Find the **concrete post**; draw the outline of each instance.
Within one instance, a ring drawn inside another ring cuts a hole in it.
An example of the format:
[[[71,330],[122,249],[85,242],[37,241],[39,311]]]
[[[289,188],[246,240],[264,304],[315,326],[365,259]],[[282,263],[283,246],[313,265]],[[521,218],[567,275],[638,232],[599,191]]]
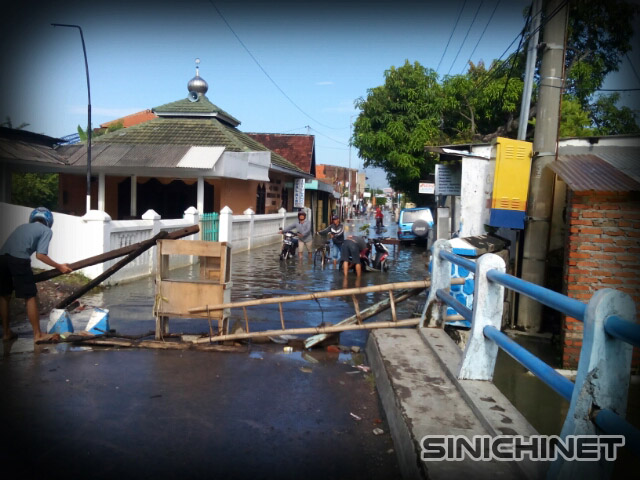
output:
[[[286,224],[286,213],[287,213],[286,209],[282,208],[281,207],[278,211],[278,213],[282,218],[280,224],[280,226],[283,230]]]
[[[492,380],[497,355],[499,347],[491,340],[484,337],[483,330],[485,326],[490,325],[500,330],[502,318],[504,299],[504,287],[487,279],[487,271],[493,269],[504,273],[506,269],[504,260],[499,256],[490,253],[481,256],[476,263],[477,267],[475,277],[474,300],[471,330],[458,375],[458,379],[480,380]]]
[[[537,152],[532,163],[531,179],[527,210],[528,221],[525,228],[521,279],[539,285],[544,285],[553,195],[554,173],[546,166],[555,159],[559,117],[559,110],[563,83],[564,49],[566,22],[568,6],[560,0],[549,0],[546,5],[547,17],[558,8],[557,14],[549,19],[544,29],[544,39],[545,49],[543,55],[540,73],[540,92],[537,106],[536,125],[532,151]],[[528,331],[538,332],[541,324],[542,305],[538,302],[520,294],[518,308],[518,325]]]
[[[437,290],[444,289],[448,292],[450,288],[451,276],[451,266],[450,262],[441,258],[439,252],[443,250],[451,253],[452,249],[450,242],[446,240],[440,239],[435,242],[433,246],[433,250],[431,270],[431,284],[429,290],[427,300],[421,318],[420,327],[428,326],[433,327],[443,328],[445,318],[447,305],[436,297]]]
[[[151,209],[149,209],[142,215],[141,219],[152,221],[152,230],[149,238],[151,238],[160,232],[160,223],[161,217],[158,213]],[[155,247],[151,247],[146,253],[149,257],[148,265],[150,266],[150,273],[154,275],[157,270],[157,258],[156,251]]]
[[[604,326],[606,318],[614,315],[631,322],[635,321],[635,304],[630,296],[614,289],[603,289],[596,292],[588,303],[584,320],[583,341],[574,389],[568,413],[561,432],[563,440],[568,435],[595,435],[600,434],[590,417],[594,406],[611,410],[624,418],[626,415],[632,353],[632,345],[607,335]],[[594,462],[562,461],[560,457],[549,469],[548,478],[572,479],[577,478],[610,478],[615,463],[604,459]]]
[[[184,211],[183,218],[190,223],[194,225],[199,225],[199,215],[198,210],[192,206]],[[186,239],[191,240],[200,240],[202,233],[200,230],[199,234],[190,235],[189,237],[186,237]],[[199,261],[199,257],[195,255],[191,255],[189,262],[190,264],[194,264]],[[154,254],[154,258],[158,257]]]
[[[243,215],[249,215],[250,217],[248,233],[247,246],[247,250],[251,250],[252,245],[252,241],[254,230],[254,219],[255,213],[250,207],[243,212]]]
[[[198,176],[197,181],[197,209],[200,214],[204,214],[204,177],[200,176]]]
[[[219,242],[227,242],[227,244],[231,246],[232,242],[232,238],[233,218],[232,219],[233,212],[228,206],[224,206],[220,212],[219,219]]]
[[[98,210],[105,211],[105,193],[106,189],[105,184],[105,174],[101,172],[98,175]]]
[[[130,184],[130,217],[136,217],[137,213],[137,178],[135,174],[130,177],[131,186]]]
[[[110,239],[111,241],[111,217],[103,211],[95,210],[90,210],[80,219],[84,222],[82,236],[87,239],[86,244],[87,245],[86,256],[88,257],[101,254],[111,250]],[[82,272],[90,278],[94,278],[100,275],[106,270],[106,262],[84,268]]]

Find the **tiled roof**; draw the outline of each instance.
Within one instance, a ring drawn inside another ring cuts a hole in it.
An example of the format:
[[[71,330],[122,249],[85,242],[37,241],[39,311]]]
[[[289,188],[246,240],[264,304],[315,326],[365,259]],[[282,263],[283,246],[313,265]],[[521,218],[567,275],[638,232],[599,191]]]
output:
[[[313,135],[266,133],[249,133],[248,131],[247,135],[266,146],[271,150],[277,153],[299,167],[305,172],[315,176],[316,172],[314,143],[315,139]]]
[[[112,125],[122,123],[123,127],[126,128],[148,121],[157,117],[151,110],[145,110],[129,115],[107,122],[101,124],[100,127],[107,128]]]
[[[231,126],[214,118],[161,117],[124,129],[117,130],[95,138],[94,142],[97,147],[102,144],[149,145],[200,146],[217,146],[224,147],[226,151],[235,152],[269,151],[268,148]],[[270,156],[272,164],[288,170],[302,172],[304,171],[273,151]]]
[[[214,104],[203,94],[197,101],[192,101],[186,98],[159,106],[152,109],[153,112],[159,116],[202,116],[217,117],[234,126],[238,126],[241,122]]]

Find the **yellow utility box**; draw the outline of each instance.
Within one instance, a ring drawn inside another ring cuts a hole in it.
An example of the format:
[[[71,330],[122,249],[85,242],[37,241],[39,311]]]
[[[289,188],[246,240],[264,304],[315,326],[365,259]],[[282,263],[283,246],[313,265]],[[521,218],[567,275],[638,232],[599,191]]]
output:
[[[510,139],[499,136],[496,141],[496,159],[489,226],[523,229],[525,217],[530,175],[532,155],[532,143],[523,141]]]
[[[227,333],[228,325],[228,309],[199,313],[189,313],[188,309],[196,306],[229,303],[231,299],[230,247],[224,242],[195,241],[191,240],[165,240],[157,241],[157,255],[158,261],[156,277],[156,293],[154,311],[156,325],[155,338],[159,339],[168,332],[168,318],[173,317],[200,318],[217,321],[219,333]],[[180,277],[170,270],[170,259],[171,255],[194,255],[199,257],[199,275],[195,278]]]

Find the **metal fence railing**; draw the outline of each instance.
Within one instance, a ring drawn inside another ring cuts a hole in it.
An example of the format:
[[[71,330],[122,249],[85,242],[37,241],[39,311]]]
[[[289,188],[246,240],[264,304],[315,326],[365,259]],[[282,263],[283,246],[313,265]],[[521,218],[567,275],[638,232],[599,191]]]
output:
[[[633,346],[640,346],[640,324],[636,323],[635,304],[629,295],[613,289],[603,289],[596,292],[587,304],[505,273],[505,262],[496,254],[484,254],[475,262],[451,253],[451,244],[445,240],[438,240],[433,247],[431,285],[420,326],[440,327],[444,325],[446,307],[450,306],[471,322],[471,330],[458,374],[459,379],[492,380],[498,348],[502,349],[570,403],[560,437],[580,435],[624,435],[626,445],[640,459],[640,430],[625,420]],[[584,323],[582,347],[575,384],[544,362],[501,332],[504,294],[505,287],[527,296]],[[560,458],[551,465],[548,476],[554,478],[593,477],[595,471],[598,478],[607,478],[612,474],[613,463],[602,458],[598,461],[598,467],[594,469],[594,462],[573,462]],[[475,273],[475,286],[472,310],[450,296],[451,262]]]
[[[219,233],[219,213],[213,212],[215,213],[203,213],[200,217],[200,224],[201,240],[206,241],[217,242]]]

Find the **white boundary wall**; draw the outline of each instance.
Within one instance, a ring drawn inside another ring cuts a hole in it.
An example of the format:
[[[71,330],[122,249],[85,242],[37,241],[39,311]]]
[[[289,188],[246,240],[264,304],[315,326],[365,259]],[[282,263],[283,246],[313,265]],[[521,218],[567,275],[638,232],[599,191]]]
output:
[[[170,219],[164,220],[153,210],[147,211],[140,220],[112,220],[105,212],[93,210],[80,217],[54,212],[53,237],[49,247],[49,256],[59,263],[71,263],[149,239],[161,231],[174,231],[199,223],[199,214],[193,206],[186,210],[182,219]],[[224,207],[220,214],[220,225],[219,242],[229,242],[233,253],[280,242],[279,228],[294,222],[297,217],[297,212],[287,212],[282,208],[278,214],[256,215],[250,208],[241,215],[234,215],[230,208]],[[134,279],[155,273],[156,263],[156,248],[153,247],[128,264],[103,283],[113,284]],[[1,246],[16,227],[27,222],[32,208],[24,207],[0,202],[0,244]],[[79,271],[90,278],[95,278],[120,260],[122,257],[83,269]],[[177,268],[197,262],[197,257],[189,256],[172,257],[171,268]],[[46,269],[51,268],[37,260],[33,255],[32,267]],[[199,239],[199,235],[190,235],[187,239]]]

